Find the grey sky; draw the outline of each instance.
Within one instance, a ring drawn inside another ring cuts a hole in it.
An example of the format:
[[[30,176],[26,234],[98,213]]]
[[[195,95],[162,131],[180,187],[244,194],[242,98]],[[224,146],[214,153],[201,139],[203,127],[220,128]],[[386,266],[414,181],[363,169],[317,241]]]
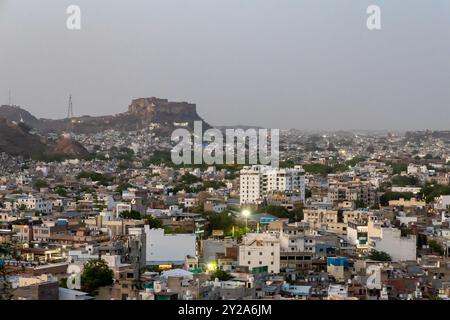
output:
[[[62,118],[66,113],[69,92],[73,94],[75,115],[89,114],[96,115],[124,112],[132,98],[152,96],[197,103],[199,114],[212,124],[244,124],[283,128],[322,129],[450,129],[450,1],[446,0],[370,0],[121,0],[0,0],[0,103],[8,102],[8,89],[12,89],[14,101],[39,117]],[[366,27],[366,9],[369,4],[378,4],[382,10],[382,31],[369,31]],[[82,10],[82,31],[66,30],[66,9],[69,4],[78,4]]]

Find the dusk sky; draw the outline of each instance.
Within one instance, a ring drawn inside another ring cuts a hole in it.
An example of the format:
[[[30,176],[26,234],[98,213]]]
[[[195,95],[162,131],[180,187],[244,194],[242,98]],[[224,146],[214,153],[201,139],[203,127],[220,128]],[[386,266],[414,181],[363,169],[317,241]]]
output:
[[[20,105],[38,117],[63,118],[67,113],[68,95],[73,94],[75,116],[112,114],[125,111],[133,98],[154,96],[175,101],[188,101],[197,104],[198,113],[208,122],[214,125],[243,124],[278,128],[317,129],[396,129],[401,130],[450,129],[450,0],[388,0],[137,0],[0,0],[0,104],[8,104],[8,89],[12,92],[14,104]],[[82,30],[72,32],[66,28],[66,8],[71,4],[80,5],[82,12]],[[366,26],[366,9],[371,3],[381,6],[381,31],[369,31]]]

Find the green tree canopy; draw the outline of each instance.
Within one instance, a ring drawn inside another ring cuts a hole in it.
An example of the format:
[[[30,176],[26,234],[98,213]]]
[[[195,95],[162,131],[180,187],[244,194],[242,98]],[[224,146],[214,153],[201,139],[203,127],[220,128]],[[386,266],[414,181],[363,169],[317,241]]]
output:
[[[389,254],[385,252],[381,251],[373,250],[369,253],[368,257],[369,259],[377,261],[390,261],[392,260]]]
[[[156,229],[161,228],[163,227],[163,223],[162,220],[156,218],[152,216],[149,216],[145,219],[151,230],[152,229]]]
[[[450,195],[450,185],[446,186],[440,185],[435,184],[435,185],[430,184],[425,186],[424,186],[421,191],[421,195],[425,198],[426,202],[428,203],[432,202],[435,198],[440,196],[443,195]]]
[[[137,211],[133,210],[129,210],[131,211],[124,211],[119,214],[119,217],[123,219],[133,219],[138,220],[142,219],[141,213]]]
[[[438,242],[435,240],[431,240],[427,242],[432,252],[437,253],[440,255],[444,255],[444,249],[442,245]]]
[[[225,281],[229,280],[233,278],[228,272],[221,270],[217,270],[210,274],[210,280],[214,281],[217,277],[220,281]]]
[[[406,199],[404,200],[409,200],[414,196],[413,193],[409,192],[395,192],[389,191],[385,193],[380,197],[380,204],[384,206],[386,206],[388,205],[390,200],[398,200],[401,198]]]
[[[114,280],[114,274],[105,261],[101,259],[94,259],[87,262],[84,266],[83,272],[81,276],[81,287],[83,291],[87,292],[91,295],[95,295],[99,287],[112,285]]]
[[[49,185],[46,180],[40,179],[36,179],[38,180],[34,181],[33,185],[35,189],[45,188],[49,186]]]
[[[420,183],[419,182],[418,178],[411,176],[403,176],[397,175],[392,178],[392,185],[397,186],[403,187],[410,186],[416,186]]]

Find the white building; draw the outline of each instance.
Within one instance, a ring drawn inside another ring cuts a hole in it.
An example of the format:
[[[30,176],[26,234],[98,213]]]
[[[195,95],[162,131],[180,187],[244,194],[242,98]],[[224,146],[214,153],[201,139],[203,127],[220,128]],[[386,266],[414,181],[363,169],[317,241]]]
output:
[[[428,170],[426,166],[425,165],[419,166],[421,165],[409,164],[407,168],[407,174],[423,174],[428,173]]]
[[[196,256],[196,234],[165,234],[163,229],[152,229],[147,225],[145,225],[146,243],[146,262],[148,265],[163,264],[178,264],[180,265],[184,264],[186,256]]]
[[[450,209],[450,195],[442,195],[437,198],[436,198],[434,207],[438,210],[445,210]]]
[[[21,206],[25,206],[26,209],[29,210],[37,211],[41,213],[49,213],[51,212],[53,207],[52,205],[52,201],[48,200],[46,200],[38,196],[36,196],[29,194],[31,195],[24,195],[17,197],[15,205],[16,208],[20,208]]]
[[[345,300],[347,297],[348,299],[348,288],[346,285],[334,284],[330,284],[328,288],[328,300]]]
[[[248,233],[243,238],[242,243],[239,247],[239,259],[238,261],[240,266],[249,266],[250,271],[254,268],[267,267],[269,273],[274,273],[276,274],[280,272],[280,241],[278,237],[272,234],[266,233]]]
[[[278,191],[282,192],[287,191],[298,192],[300,195],[300,200],[305,200],[305,184],[304,171],[301,166],[296,166],[293,168],[280,169],[269,166],[257,165],[244,167],[240,172],[240,204],[252,204],[257,203],[267,196],[267,194],[273,191]]]
[[[391,257],[393,261],[416,261],[416,236],[401,237],[401,230],[396,228],[381,228],[381,237],[377,238],[372,238],[370,244],[370,248],[374,250],[381,251],[388,253]]]
[[[314,235],[307,235],[297,227],[292,225],[290,226],[288,225],[283,228],[280,233],[279,240],[280,238],[280,248],[281,252],[302,252],[315,253],[315,249],[316,243]]]

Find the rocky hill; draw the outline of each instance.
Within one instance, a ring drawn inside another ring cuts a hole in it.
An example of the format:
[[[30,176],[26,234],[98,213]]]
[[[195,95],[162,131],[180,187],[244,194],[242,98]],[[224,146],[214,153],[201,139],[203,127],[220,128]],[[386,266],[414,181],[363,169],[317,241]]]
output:
[[[64,134],[54,143],[49,146],[48,152],[51,156],[60,157],[64,157],[84,159],[90,156],[89,152],[78,142],[72,139],[71,139],[70,135]]]
[[[162,130],[166,131],[170,130],[179,123],[187,123],[192,128],[194,121],[202,121],[204,129],[211,128],[197,113],[195,104],[184,102],[171,102],[166,99],[152,98],[142,98],[133,100],[129,106],[126,112],[114,115],[100,116],[93,117],[89,116],[76,117],[71,119],[62,119],[58,120],[46,119],[38,119],[25,110],[18,107],[4,106],[0,106],[0,117],[4,117],[9,120],[19,122],[21,120],[38,132],[45,134],[51,132],[60,133],[68,131],[76,133],[94,133],[110,129],[122,131],[130,131],[142,129],[147,127],[152,123],[164,124]]]
[[[39,120],[26,110],[23,109],[17,106],[3,105],[1,106],[0,107],[0,117],[4,118],[10,121],[15,121],[13,122],[19,123],[23,121],[25,123],[29,126],[34,127],[32,128],[39,126],[39,124],[40,120]]]
[[[43,139],[39,136],[30,133],[29,128],[22,124],[18,124],[10,121],[4,118],[0,118],[0,152],[5,152],[15,156],[22,155],[20,156],[30,157],[36,154],[42,154],[48,151],[48,147]]]
[[[64,135],[55,141],[48,141],[43,137],[30,132],[30,127],[23,122],[16,123],[0,117],[0,152],[4,152],[14,156],[22,156],[28,158],[33,157],[33,158],[45,160],[46,159],[50,160],[57,157],[60,158],[76,158],[83,159],[89,157],[89,152],[79,143],[71,139],[69,135]]]

